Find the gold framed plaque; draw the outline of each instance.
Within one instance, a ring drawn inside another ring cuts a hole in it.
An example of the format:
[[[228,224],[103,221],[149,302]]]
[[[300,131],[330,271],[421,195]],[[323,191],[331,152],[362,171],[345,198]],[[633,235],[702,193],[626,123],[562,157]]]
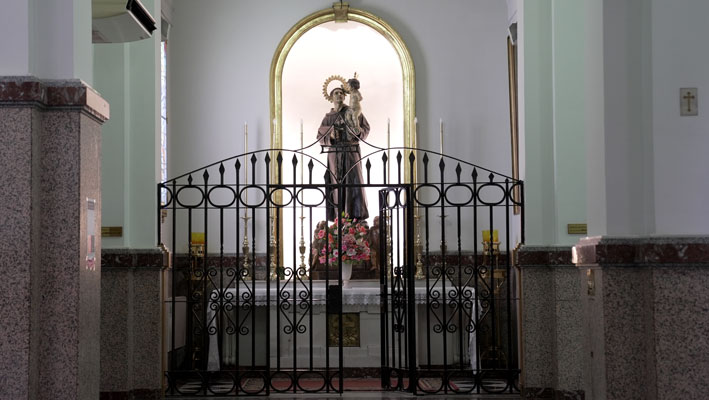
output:
[[[360,313],[342,313],[343,327],[343,347],[360,347]],[[328,343],[328,347],[335,347],[339,346],[338,334],[339,334],[338,314],[328,314],[328,324],[329,328]]]

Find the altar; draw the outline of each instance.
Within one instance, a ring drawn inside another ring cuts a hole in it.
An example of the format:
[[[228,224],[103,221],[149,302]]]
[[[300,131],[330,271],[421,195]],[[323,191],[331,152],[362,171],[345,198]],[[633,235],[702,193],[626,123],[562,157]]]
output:
[[[272,280],[267,291],[266,281],[254,281],[253,303],[255,307],[254,314],[244,320],[245,332],[266,332],[267,318],[270,326],[269,335],[254,335],[255,342],[237,337],[238,330],[221,328],[216,310],[223,309],[213,303],[208,309],[209,332],[208,371],[233,369],[240,365],[266,365],[266,346],[270,346],[270,365],[300,368],[324,368],[329,355],[329,366],[338,365],[337,314],[326,310],[327,287],[324,280],[312,281],[312,292],[308,282],[298,281],[295,294],[292,283],[278,288]],[[378,280],[352,280],[349,287],[342,288],[343,338],[343,364],[345,368],[381,368],[381,311],[381,288]],[[436,331],[431,325],[427,326],[427,298],[433,293],[441,293],[442,285],[426,288],[425,281],[416,281],[415,293],[417,333],[418,363],[426,365],[438,365],[463,362],[468,365],[475,365],[477,356],[474,334],[454,332],[444,334]],[[238,293],[235,287],[227,288],[221,297],[215,289],[209,299],[243,299],[243,293],[251,293],[252,285],[241,284]],[[304,293],[312,293],[312,310],[299,307],[303,302]],[[294,319],[302,328],[296,333],[291,328]],[[458,348],[465,348],[464,356],[468,359],[460,360]],[[330,339],[326,335],[326,327],[329,323],[330,329]],[[441,351],[426,351],[427,346]],[[453,288],[449,282],[446,287]],[[445,346],[447,355],[442,351]]]

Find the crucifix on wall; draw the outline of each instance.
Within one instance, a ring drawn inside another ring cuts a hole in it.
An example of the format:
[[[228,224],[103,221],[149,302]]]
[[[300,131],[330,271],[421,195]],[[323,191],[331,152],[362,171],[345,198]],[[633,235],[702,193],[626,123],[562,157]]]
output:
[[[680,116],[698,116],[698,109],[697,88],[680,88]]]

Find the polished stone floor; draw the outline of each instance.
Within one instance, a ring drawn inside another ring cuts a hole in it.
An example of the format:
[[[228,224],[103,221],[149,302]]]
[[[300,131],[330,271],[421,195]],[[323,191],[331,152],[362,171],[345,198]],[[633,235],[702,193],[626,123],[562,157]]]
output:
[[[294,395],[292,394],[274,394],[267,397],[263,396],[233,397],[210,397],[210,399],[260,399],[269,398],[285,400],[289,399],[298,400],[311,399],[326,400],[330,399],[334,400],[345,399],[382,399],[380,400],[415,398],[423,400],[442,400],[447,399],[456,400],[469,399],[492,400],[509,400],[514,399],[516,400],[521,398],[519,394],[495,395],[439,395],[417,396],[408,393],[390,392],[346,392],[340,395],[338,394],[314,394],[306,393]],[[181,397],[180,399],[188,400],[205,399],[205,397]]]

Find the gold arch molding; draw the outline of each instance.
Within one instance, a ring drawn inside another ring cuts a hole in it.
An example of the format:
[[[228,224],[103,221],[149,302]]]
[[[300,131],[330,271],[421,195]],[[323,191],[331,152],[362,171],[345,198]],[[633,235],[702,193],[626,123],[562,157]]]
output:
[[[309,30],[324,23],[334,21],[351,21],[361,23],[372,28],[383,36],[391,43],[399,57],[402,69],[403,85],[403,112],[404,146],[414,148],[416,147],[416,137],[414,125],[415,111],[415,75],[413,61],[404,42],[397,32],[388,24],[380,18],[368,12],[358,9],[350,8],[345,4],[335,3],[332,8],[325,9],[309,15],[302,19],[287,32],[277,47],[272,61],[270,73],[270,120],[277,122],[271,125],[271,148],[278,149],[282,148],[282,84],[283,68],[288,55],[294,44]],[[405,171],[405,179],[410,182],[408,167]]]

